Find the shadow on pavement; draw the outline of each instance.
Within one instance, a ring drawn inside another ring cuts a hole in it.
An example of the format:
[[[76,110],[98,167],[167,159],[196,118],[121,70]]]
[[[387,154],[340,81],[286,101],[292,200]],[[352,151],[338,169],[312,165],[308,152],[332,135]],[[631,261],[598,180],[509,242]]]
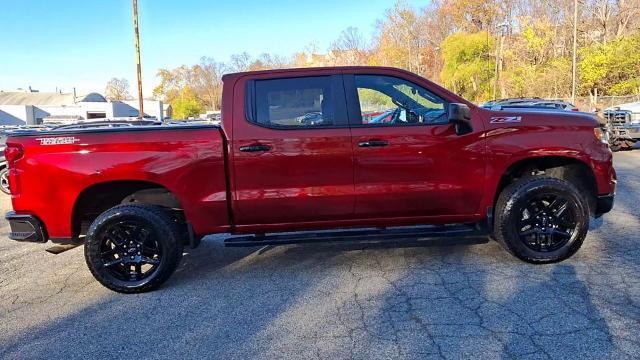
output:
[[[304,344],[312,338],[332,331],[316,327],[323,320],[315,315],[333,313],[322,307],[343,296],[351,296],[350,267],[358,266],[365,272],[375,274],[387,267],[378,263],[392,251],[391,267],[406,254],[417,254],[427,262],[429,257],[439,258],[464,253],[469,246],[434,247],[428,243],[405,244],[401,246],[379,245],[327,244],[308,246],[289,246],[271,249],[262,255],[255,249],[225,249],[219,240],[209,240],[202,243],[201,247],[186,254],[183,263],[168,283],[156,292],[133,295],[109,293],[97,302],[44,324],[40,327],[28,329],[21,334],[3,341],[0,358],[32,358],[83,357],[132,357],[155,358],[160,357],[263,358],[285,353],[314,356],[316,351]],[[301,317],[308,317],[306,326]]]

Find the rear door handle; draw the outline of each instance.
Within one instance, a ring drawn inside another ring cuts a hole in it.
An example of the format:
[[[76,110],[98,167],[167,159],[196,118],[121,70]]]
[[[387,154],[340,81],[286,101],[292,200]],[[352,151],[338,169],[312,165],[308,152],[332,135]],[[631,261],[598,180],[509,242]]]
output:
[[[363,141],[358,143],[359,148],[360,147],[384,147],[389,145],[389,142],[385,140],[375,140],[371,139],[373,140]]]
[[[251,144],[253,145],[241,146],[239,151],[244,152],[264,152],[269,151],[271,150],[271,146],[267,145],[259,144]]]

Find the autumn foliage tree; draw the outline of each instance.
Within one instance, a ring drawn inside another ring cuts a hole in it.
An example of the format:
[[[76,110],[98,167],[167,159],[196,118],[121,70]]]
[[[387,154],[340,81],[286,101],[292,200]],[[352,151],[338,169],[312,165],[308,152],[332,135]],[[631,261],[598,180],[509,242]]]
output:
[[[352,27],[348,27],[347,29],[343,30],[337,40],[334,41],[331,46],[329,52],[333,59],[334,65],[357,65],[366,63],[369,55],[369,50],[365,38],[358,28]]]
[[[506,96],[537,96],[551,98],[565,98],[571,95],[574,0],[432,0],[424,8],[416,8],[400,0],[384,12],[376,24],[374,34],[365,34],[352,26],[339,33],[327,49],[320,49],[314,43],[290,57],[268,54],[254,57],[247,53],[235,54],[226,63],[203,57],[199,64],[159,70],[160,85],[153,91],[155,96],[173,104],[188,85],[194,100],[205,110],[219,110],[222,85],[222,73],[288,67],[351,65],[377,65],[403,68],[433,80],[477,102],[489,100],[494,93]],[[612,95],[640,94],[640,72],[638,41],[640,34],[640,0],[579,0],[578,45],[579,95],[591,95],[595,92]],[[496,63],[501,34],[504,46],[502,71],[497,82]]]
[[[186,119],[197,116],[204,111],[203,106],[193,91],[188,85],[180,90],[178,96],[172,100],[173,116],[176,120]]]
[[[638,34],[590,47],[584,48],[581,52],[582,60],[580,64],[580,77],[583,91],[588,92],[593,96],[598,93],[604,95],[615,95],[640,94],[640,49],[640,32]]]
[[[401,2],[397,2],[392,9],[387,10],[383,20],[379,21],[377,25],[378,33],[374,41],[376,45],[371,58],[371,63],[375,65],[393,66],[403,68],[416,73],[423,74],[425,71],[425,65],[423,61],[423,55],[427,42],[424,32],[420,30],[422,26],[419,15],[415,9]]]
[[[468,33],[458,32],[447,37],[442,45],[442,49],[444,61],[444,68],[441,74],[441,78],[444,85],[470,99],[477,101],[489,98],[491,91],[491,81],[494,76],[495,60],[491,55],[494,39],[485,32]]]

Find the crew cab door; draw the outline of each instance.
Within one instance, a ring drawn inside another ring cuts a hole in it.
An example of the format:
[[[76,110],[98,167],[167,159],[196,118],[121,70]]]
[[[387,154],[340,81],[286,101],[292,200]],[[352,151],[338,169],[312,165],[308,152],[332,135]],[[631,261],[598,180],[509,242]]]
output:
[[[350,116],[355,162],[354,168],[356,201],[356,218],[408,218],[425,217],[431,220],[436,217],[448,222],[469,219],[480,212],[479,206],[484,190],[485,165],[483,152],[482,129],[476,127],[472,133],[460,136],[456,134],[454,126],[448,123],[448,102],[442,97],[415,82],[391,75],[345,74],[344,79]]]
[[[321,73],[317,75],[300,77],[279,74],[254,77],[236,85],[234,103],[240,101],[247,106],[234,107],[233,132],[231,143],[234,188],[233,201],[234,223],[239,226],[262,225],[279,225],[346,219],[352,218],[354,209],[353,156],[341,75],[330,72]],[[295,227],[287,225],[287,230]]]

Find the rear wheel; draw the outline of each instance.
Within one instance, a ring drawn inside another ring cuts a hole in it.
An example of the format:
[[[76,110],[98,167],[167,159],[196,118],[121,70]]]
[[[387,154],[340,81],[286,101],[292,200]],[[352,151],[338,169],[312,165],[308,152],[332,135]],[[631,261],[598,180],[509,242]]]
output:
[[[176,268],[182,255],[182,232],[179,226],[165,210],[160,207],[142,204],[116,206],[102,213],[92,224],[87,233],[85,245],[85,258],[88,266],[94,277],[104,286],[114,291],[125,293],[137,293],[153,290],[167,280]]]
[[[580,248],[587,234],[589,223],[589,208],[588,203],[573,184],[561,179],[543,176],[536,176],[522,179],[508,186],[499,197],[496,208],[496,218],[494,230],[494,236],[503,247],[512,254],[522,260],[533,263],[548,263],[561,261],[570,257]]]
[[[7,194],[10,194],[9,184],[8,177],[8,169],[9,168],[5,167],[1,169],[0,170],[0,189],[3,193]]]

